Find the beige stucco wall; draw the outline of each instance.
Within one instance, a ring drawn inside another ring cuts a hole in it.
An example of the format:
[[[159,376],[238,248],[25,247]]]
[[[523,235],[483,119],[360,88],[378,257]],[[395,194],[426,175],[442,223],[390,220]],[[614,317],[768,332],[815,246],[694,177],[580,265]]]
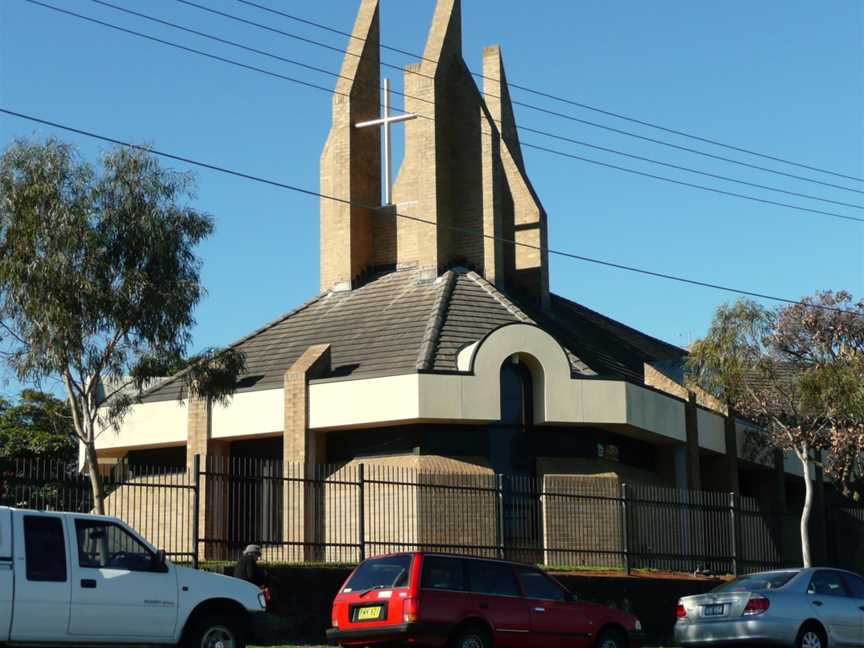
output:
[[[234,395],[227,405],[214,404],[211,417],[211,438],[226,438],[238,436],[247,436],[282,432],[284,425],[284,389],[274,389],[262,391],[239,393]]]
[[[109,428],[102,430],[97,440],[97,449],[102,450],[125,448],[174,445],[185,442],[187,437],[187,401],[170,400],[168,401],[134,405],[124,419],[119,432]]]
[[[447,374],[409,374],[350,380],[312,380],[309,387],[309,428],[321,431],[369,427],[400,423],[426,423],[466,422],[480,424],[500,420],[500,370],[502,363],[515,354],[531,370],[535,388],[535,423],[615,426],[622,434],[647,432],[675,442],[686,442],[685,402],[660,391],[620,380],[573,377],[568,359],[559,343],[541,328],[526,324],[505,325],[460,353],[459,366],[467,373]],[[135,406],[125,420],[120,435],[108,429],[99,440],[99,448],[105,450],[177,444],[186,442],[186,409],[183,403],[168,401]],[[212,438],[223,439],[278,433],[284,428],[284,401],[282,389],[237,394],[227,406],[214,406],[212,418]],[[722,416],[702,409],[698,410],[699,447],[725,455],[725,441]],[[800,474],[800,468],[790,461],[786,467],[793,474]],[[743,444],[744,430],[739,430],[739,445]]]
[[[698,421],[698,434],[700,447],[722,454],[726,453],[725,442],[724,417],[699,408],[697,413]]]
[[[385,422],[408,421],[464,421],[481,423],[500,420],[500,368],[505,360],[516,353],[531,371],[535,386],[535,423],[629,425],[678,441],[686,439],[684,424],[684,403],[656,391],[621,381],[572,378],[568,359],[557,341],[541,329],[530,325],[509,325],[496,330],[481,342],[460,352],[459,366],[472,369],[472,374],[419,374],[346,381],[318,381],[311,384],[310,423],[316,429],[357,427]]]

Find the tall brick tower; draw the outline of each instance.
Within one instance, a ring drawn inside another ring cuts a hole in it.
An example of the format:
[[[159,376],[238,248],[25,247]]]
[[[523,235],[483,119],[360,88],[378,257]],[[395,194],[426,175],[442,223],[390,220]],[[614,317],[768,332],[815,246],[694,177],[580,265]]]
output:
[[[546,214],[526,174],[500,48],[496,45],[485,49],[482,93],[462,57],[461,0],[438,0],[422,60],[405,68],[405,110],[420,117],[406,124],[405,154],[393,191],[395,205],[372,210],[322,204],[322,290],[351,287],[365,270],[375,267],[417,267],[436,274],[455,264],[474,268],[492,283],[540,305],[548,305],[549,291]],[[350,125],[378,116],[380,100],[378,1],[363,0],[351,43],[337,90],[351,97],[335,96],[333,126],[322,159],[322,190],[366,205],[380,202],[380,134],[372,130],[357,132]],[[398,217],[410,215],[427,223]]]

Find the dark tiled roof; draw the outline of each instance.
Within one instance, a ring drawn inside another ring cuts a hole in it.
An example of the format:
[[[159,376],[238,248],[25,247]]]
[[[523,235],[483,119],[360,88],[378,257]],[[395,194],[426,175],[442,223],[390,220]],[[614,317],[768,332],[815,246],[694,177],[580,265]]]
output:
[[[332,376],[367,376],[420,371],[456,371],[458,351],[503,325],[520,322],[536,324],[554,336],[566,350],[575,374],[618,377],[641,383],[644,378],[643,363],[683,359],[684,351],[553,294],[550,309],[545,311],[509,298],[476,273],[455,268],[432,282],[413,270],[394,271],[374,277],[354,291],[323,294],[231,345],[246,353],[247,373],[240,385],[239,392],[282,387],[284,373],[310,345],[331,344]],[[179,383],[170,380],[147,392],[145,402],[179,398]]]
[[[241,382],[239,392],[282,387],[284,374],[308,347],[318,344],[330,344],[333,376],[378,374],[416,371],[419,353],[438,294],[446,284],[442,279],[424,282],[416,272],[402,271],[385,274],[352,291],[328,293],[320,296],[300,308],[285,315],[231,346],[246,353],[247,374]],[[144,401],[175,399],[180,396],[178,383],[169,383],[149,392]]]
[[[456,275],[456,280],[439,338],[435,360],[432,368],[439,371],[456,369],[458,352],[464,347],[479,340],[492,331],[503,325],[520,322],[542,325],[537,319],[514,303],[509,298],[480,276],[473,272],[463,272]],[[567,351],[574,372],[589,375],[596,373],[587,365],[567,345],[563,345]],[[563,338],[557,332],[544,327],[563,344]]]

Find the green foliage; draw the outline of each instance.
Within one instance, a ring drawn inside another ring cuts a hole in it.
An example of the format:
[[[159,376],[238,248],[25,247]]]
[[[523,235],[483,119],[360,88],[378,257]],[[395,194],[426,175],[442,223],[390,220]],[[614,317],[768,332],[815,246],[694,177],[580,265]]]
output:
[[[204,294],[195,249],[213,230],[212,218],[191,206],[193,183],[192,175],[163,168],[157,158],[140,148],[118,147],[104,154],[98,167],[81,159],[73,147],[53,138],[41,143],[16,139],[0,157],[0,348],[20,381],[38,384],[44,378],[59,378],[67,388],[75,433],[86,446],[88,460],[95,460],[95,437],[104,427],[117,426],[140,395],[140,389],[170,363],[186,356],[194,323],[194,309]],[[223,401],[230,396],[245,365],[241,353],[208,351],[180,374],[189,393]],[[91,471],[96,500],[102,502],[98,474]],[[122,387],[104,395],[105,385]]]
[[[61,375],[73,368],[77,379],[98,374],[119,379],[140,355],[149,352],[182,354],[189,343],[193,309],[201,298],[200,265],[192,249],[214,229],[211,218],[186,205],[192,182],[190,175],[162,169],[155,158],[141,151],[119,148],[104,155],[101,172],[80,159],[71,146],[52,139],[43,144],[15,141],[0,159],[0,315],[6,327],[7,341],[18,343],[10,360],[21,381]]]
[[[14,464],[17,459],[35,458],[72,464],[76,461],[78,448],[72,423],[67,404],[49,394],[33,390],[23,390],[18,403],[14,405],[5,400],[0,400],[0,470]]]
[[[696,341],[692,346],[688,358],[687,371],[688,379],[726,403],[736,404],[745,398],[746,378],[762,364],[767,353],[766,344],[777,318],[773,312],[750,300],[741,300],[733,304],[721,305],[717,310],[708,333],[704,339]]]
[[[719,307],[706,338],[693,344],[687,367],[690,381],[728,403],[737,411],[758,423],[764,431],[759,437],[762,447],[791,450],[800,456],[811,457],[823,451],[823,467],[839,484],[850,485],[862,476],[861,449],[864,445],[864,303],[854,303],[850,293],[826,291],[804,299],[801,303],[770,310],[748,300]]]

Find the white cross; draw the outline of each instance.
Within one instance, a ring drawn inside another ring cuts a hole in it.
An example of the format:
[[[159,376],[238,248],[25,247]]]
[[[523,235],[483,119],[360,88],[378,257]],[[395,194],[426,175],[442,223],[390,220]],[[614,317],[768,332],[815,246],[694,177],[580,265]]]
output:
[[[383,113],[381,118],[356,124],[355,128],[381,127],[383,140],[382,147],[384,160],[383,197],[383,204],[389,206],[392,202],[392,138],[391,125],[418,118],[416,114],[391,115],[391,85],[389,79],[385,79],[383,90]]]

